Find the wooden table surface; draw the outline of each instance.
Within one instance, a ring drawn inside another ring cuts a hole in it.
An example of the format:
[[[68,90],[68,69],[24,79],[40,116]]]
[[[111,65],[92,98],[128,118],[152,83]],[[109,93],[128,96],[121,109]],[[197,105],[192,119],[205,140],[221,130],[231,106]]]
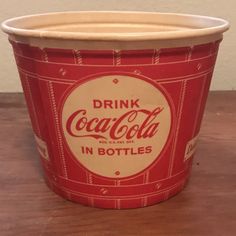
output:
[[[140,209],[126,210],[106,210],[87,207],[67,201],[50,191],[44,182],[40,165],[35,146],[28,116],[22,94],[0,94],[0,119],[1,131],[0,154],[0,236],[12,235],[19,236],[79,235],[84,236],[148,235],[173,236],[201,236],[205,235],[214,236],[236,236],[236,92],[215,92],[210,94],[202,126],[200,140],[193,167],[191,179],[184,191],[167,201],[157,205]]]

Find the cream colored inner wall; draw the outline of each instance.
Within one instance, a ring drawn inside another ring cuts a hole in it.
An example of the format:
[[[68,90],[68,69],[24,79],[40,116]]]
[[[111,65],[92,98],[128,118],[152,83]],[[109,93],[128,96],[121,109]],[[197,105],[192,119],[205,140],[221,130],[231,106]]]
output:
[[[220,17],[224,18],[230,21],[231,25],[231,29],[225,35],[224,40],[221,46],[212,83],[211,90],[236,90],[235,69],[234,61],[236,57],[235,47],[236,45],[236,30],[234,26],[236,19],[235,8],[236,10],[236,0],[230,0],[226,1],[218,0],[197,0],[199,1],[181,0],[178,1],[174,0],[42,0],[38,1],[26,0],[4,0],[1,2],[0,15],[0,21],[13,17],[29,14],[51,12],[55,11],[86,10],[124,10],[147,11],[168,12],[172,12],[196,14]],[[6,36],[2,31],[0,34],[0,50],[1,54],[0,61],[0,92],[20,92],[22,91],[15,64],[10,44],[9,44]]]

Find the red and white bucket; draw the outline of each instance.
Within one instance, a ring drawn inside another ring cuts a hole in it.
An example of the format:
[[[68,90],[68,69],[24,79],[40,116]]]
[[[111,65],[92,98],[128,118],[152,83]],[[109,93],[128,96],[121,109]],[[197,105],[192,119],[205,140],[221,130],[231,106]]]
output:
[[[195,150],[202,118],[220,41],[222,40],[222,33],[228,29],[228,23],[223,19],[192,15],[134,12],[65,12],[25,16],[8,20],[2,24],[3,30],[9,34],[9,39],[12,45],[31,119],[37,146],[45,173],[46,181],[51,189],[65,198],[89,206],[118,209],[143,207],[165,200],[178,193],[185,185],[190,174],[192,161]]]

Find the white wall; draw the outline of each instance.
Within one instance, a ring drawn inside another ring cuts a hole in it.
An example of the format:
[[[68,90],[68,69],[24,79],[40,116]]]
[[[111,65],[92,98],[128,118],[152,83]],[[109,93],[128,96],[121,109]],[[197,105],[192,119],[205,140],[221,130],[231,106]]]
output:
[[[149,11],[172,12],[189,13],[221,17],[230,21],[232,27],[225,35],[225,39],[221,45],[211,90],[232,90],[236,89],[235,68],[234,61],[236,57],[236,53],[235,49],[236,43],[236,30],[234,26],[236,19],[235,8],[236,10],[236,0],[230,0],[225,1],[221,0],[171,0],[42,0],[38,1],[26,0],[4,0],[1,2],[0,17],[0,21],[13,17],[22,15],[56,11],[83,10],[126,10]],[[0,61],[0,92],[17,92],[22,91],[19,80],[10,46],[4,33],[0,33],[0,50],[1,54]]]

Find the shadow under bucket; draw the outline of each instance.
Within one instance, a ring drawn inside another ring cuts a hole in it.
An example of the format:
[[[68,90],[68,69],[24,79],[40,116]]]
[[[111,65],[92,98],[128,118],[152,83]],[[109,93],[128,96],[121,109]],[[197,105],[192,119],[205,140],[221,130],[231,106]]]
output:
[[[144,207],[165,200],[178,193],[185,185],[190,173],[206,101],[219,46],[223,32],[228,29],[228,22],[221,19],[201,16],[165,13],[133,12],[66,12],[34,15],[15,18],[3,22],[2,28],[8,35],[12,45],[30,116],[37,146],[44,170],[47,184],[54,191],[65,198],[88,206],[118,209]]]

